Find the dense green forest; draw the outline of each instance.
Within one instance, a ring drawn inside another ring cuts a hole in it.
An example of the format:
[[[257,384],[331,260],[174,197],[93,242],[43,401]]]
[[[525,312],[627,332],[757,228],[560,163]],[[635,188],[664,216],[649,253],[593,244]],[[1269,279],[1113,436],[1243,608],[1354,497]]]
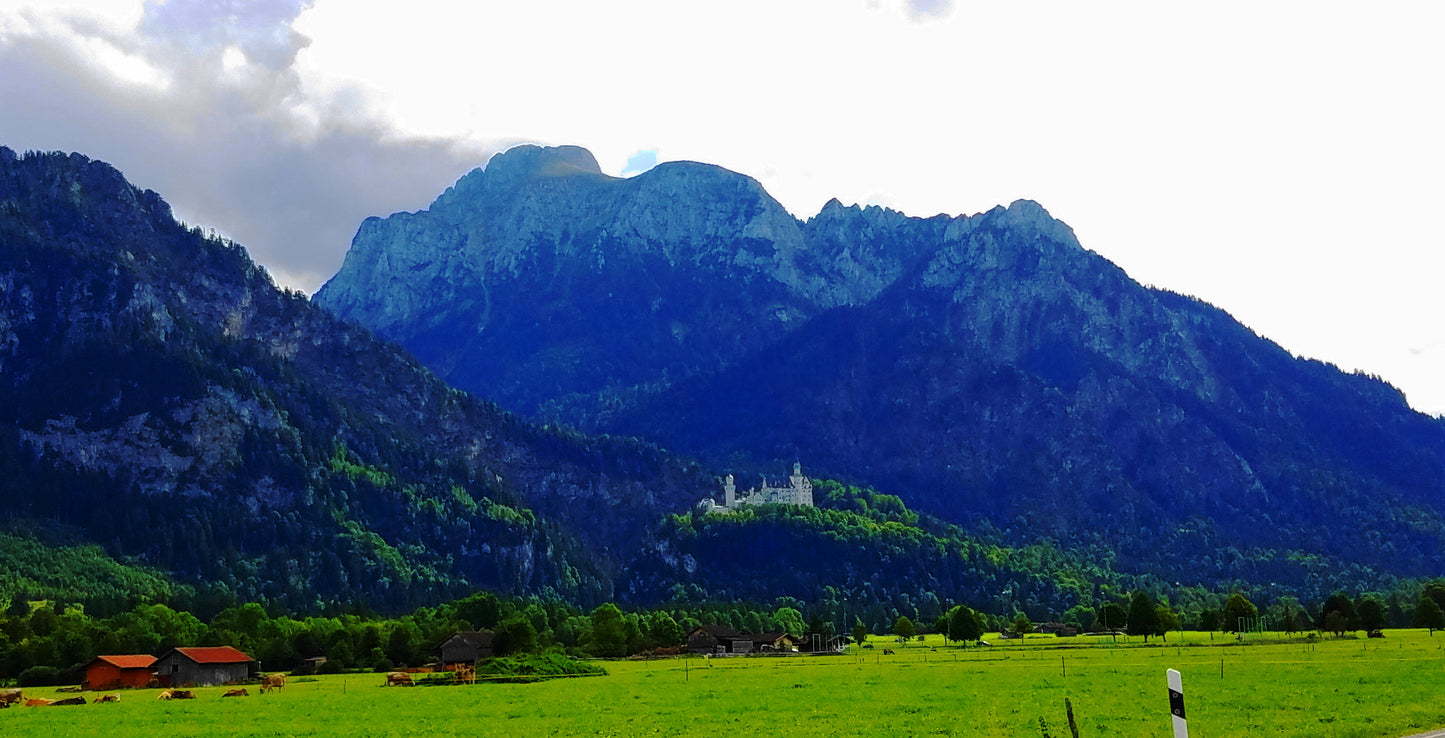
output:
[[[727,626],[742,632],[788,632],[796,636],[848,634],[860,642],[875,634],[890,638],[910,638],[917,634],[940,633],[959,641],[978,640],[985,631],[1027,632],[1034,622],[1027,614],[977,611],[967,604],[951,604],[935,616],[886,609],[847,613],[852,627],[840,629],[842,614],[813,608],[786,597],[770,603],[735,602],[625,610],[607,602],[587,612],[555,600],[501,598],[483,591],[437,607],[424,607],[391,619],[360,610],[305,617],[269,612],[260,603],[231,604],[205,617],[161,603],[143,603],[102,618],[80,605],[15,597],[0,617],[0,678],[36,685],[79,681],[83,665],[98,654],[161,653],[175,646],[230,645],[250,654],[268,671],[293,671],[307,659],[325,656],[324,671],[386,670],[435,662],[439,645],[457,630],[493,630],[498,657],[538,652],[600,657],[618,657],[642,653],[677,653],[690,629],[702,624]],[[1339,591],[1323,601],[1306,603],[1287,596],[1261,607],[1240,593],[1210,596],[1217,605],[1189,617],[1143,591],[1049,617],[1090,630],[1112,629],[1148,637],[1181,628],[1232,631],[1241,618],[1261,618],[1258,627],[1291,632],[1315,630],[1343,637],[1352,631],[1409,626],[1445,629],[1445,581],[1423,585],[1408,606],[1401,606],[1405,592],[1353,596]]]

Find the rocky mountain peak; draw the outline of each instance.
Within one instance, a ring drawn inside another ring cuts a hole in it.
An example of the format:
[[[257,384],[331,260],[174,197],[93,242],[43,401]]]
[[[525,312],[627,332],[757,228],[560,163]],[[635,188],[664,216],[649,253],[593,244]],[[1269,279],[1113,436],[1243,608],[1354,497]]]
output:
[[[534,145],[521,145],[495,155],[488,161],[485,170],[490,177],[497,178],[552,176],[564,176],[577,173],[602,174],[600,167],[591,151],[578,146],[543,147]]]
[[[569,145],[552,147],[524,144],[492,156],[484,168],[475,168],[462,177],[453,187],[447,189],[433,204],[433,209],[449,205],[456,201],[471,202],[495,198],[498,193],[510,192],[529,182],[577,176],[605,177],[594,155],[583,147]]]

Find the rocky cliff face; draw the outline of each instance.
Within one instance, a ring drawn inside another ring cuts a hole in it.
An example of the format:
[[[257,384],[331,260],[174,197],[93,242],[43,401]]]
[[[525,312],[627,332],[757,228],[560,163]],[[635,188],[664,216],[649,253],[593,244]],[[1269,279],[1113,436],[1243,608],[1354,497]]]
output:
[[[521,412],[537,413],[543,406],[574,402],[594,411],[619,394],[712,369],[761,346],[826,309],[867,299],[898,274],[913,245],[896,239],[859,249],[853,242],[834,241],[821,251],[811,244],[850,222],[866,227],[897,215],[833,207],[814,224],[798,223],[753,180],[710,165],[670,162],[626,181],[602,176],[589,153],[575,148],[546,149],[524,146],[494,157],[485,170],[471,171],[424,211],[365,221],[340,272],[317,293],[316,302],[339,316],[359,322],[404,345],[456,386],[484,393]]]
[[[346,264],[316,301],[400,341],[453,382],[520,410],[611,433],[633,434],[734,467],[804,461],[815,474],[876,485],[927,511],[1019,541],[1041,536],[1113,552],[1131,570],[1172,579],[1270,581],[1329,588],[1350,561],[1391,574],[1427,575],[1445,544],[1445,422],[1415,414],[1387,384],[1293,357],[1207,304],[1137,284],[1114,265],[1081,247],[1069,228],[1028,200],[969,217],[920,219],[832,202],[806,223],[790,219],[751,179],[699,164],[669,164],[627,181],[604,178],[575,150],[521,149],[467,176],[426,212],[367,223],[352,248],[357,257],[399,247],[419,263],[466,252],[467,265],[407,289],[427,292],[432,306],[388,321],[366,317],[389,308],[386,287],[406,274]],[[426,219],[472,224],[465,228],[409,229]],[[513,155],[528,163],[526,177],[512,171]]]

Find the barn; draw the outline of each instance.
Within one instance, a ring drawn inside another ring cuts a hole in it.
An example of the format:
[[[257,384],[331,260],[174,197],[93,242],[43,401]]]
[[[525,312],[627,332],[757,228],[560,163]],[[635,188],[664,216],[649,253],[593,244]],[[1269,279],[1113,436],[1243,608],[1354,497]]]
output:
[[[210,647],[174,648],[157,659],[155,665],[156,675],[162,686],[167,687],[188,685],[207,686],[241,682],[255,677],[258,672],[257,665],[251,657],[236,649],[228,646]]]
[[[141,655],[105,655],[97,656],[85,666],[84,687],[89,690],[109,690],[123,688],[145,688],[154,676],[154,665],[157,660],[154,656],[143,654]]]
[[[723,654],[763,652],[787,652],[796,650],[797,639],[784,632],[778,632],[757,634],[739,633],[725,626],[715,625],[697,626],[686,635],[687,649],[694,653]]]
[[[490,658],[494,655],[493,640],[494,634],[489,631],[458,631],[439,646],[441,661],[444,665],[460,663],[471,663],[482,658]]]

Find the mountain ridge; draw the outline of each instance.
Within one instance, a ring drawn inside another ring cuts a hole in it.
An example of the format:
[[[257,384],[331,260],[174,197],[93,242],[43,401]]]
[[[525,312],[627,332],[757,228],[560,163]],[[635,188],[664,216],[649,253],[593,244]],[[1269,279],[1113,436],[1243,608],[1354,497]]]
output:
[[[460,386],[473,388],[520,412],[594,431],[639,436],[719,465],[752,468],[803,460],[819,475],[898,493],[912,506],[960,524],[997,529],[1016,542],[1038,535],[1085,545],[1116,545],[1136,572],[1166,572],[1171,581],[1193,568],[1214,582],[1251,577],[1263,566],[1279,581],[1304,586],[1320,572],[1290,562],[1322,554],[1342,565],[1354,559],[1407,577],[1434,573],[1433,559],[1445,548],[1445,421],[1418,414],[1387,384],[1293,356],[1211,305],[1140,284],[1093,251],[1035,201],[1022,200],[972,216],[922,218],[831,202],[806,222],[789,218],[760,243],[747,229],[707,232],[708,246],[728,268],[721,276],[706,265],[673,259],[615,273],[563,255],[548,238],[508,242],[507,247],[551,256],[553,268],[587,276],[568,286],[533,280],[523,290],[494,273],[477,282],[431,282],[440,311],[417,317],[431,326],[428,341],[414,341],[374,324]],[[514,189],[498,196],[546,212],[554,234],[567,232],[583,209],[590,223],[627,224],[623,215]],[[685,187],[651,201],[657,209],[700,208],[716,223],[748,223],[755,198],[697,200]],[[467,332],[467,295],[479,292],[529,331]],[[654,246],[617,224],[610,240],[582,239],[610,254]],[[330,291],[370,280],[343,267],[315,301],[346,316]],[[792,271],[757,268],[750,254],[784,252]],[[489,372],[470,361],[482,356],[498,365],[526,366],[522,373]],[[1215,549],[1259,550],[1261,559],[1215,556]],[[601,295],[631,294],[631,302],[612,303]],[[426,253],[427,233],[407,246]],[[384,304],[385,294],[368,288],[368,300]]]

